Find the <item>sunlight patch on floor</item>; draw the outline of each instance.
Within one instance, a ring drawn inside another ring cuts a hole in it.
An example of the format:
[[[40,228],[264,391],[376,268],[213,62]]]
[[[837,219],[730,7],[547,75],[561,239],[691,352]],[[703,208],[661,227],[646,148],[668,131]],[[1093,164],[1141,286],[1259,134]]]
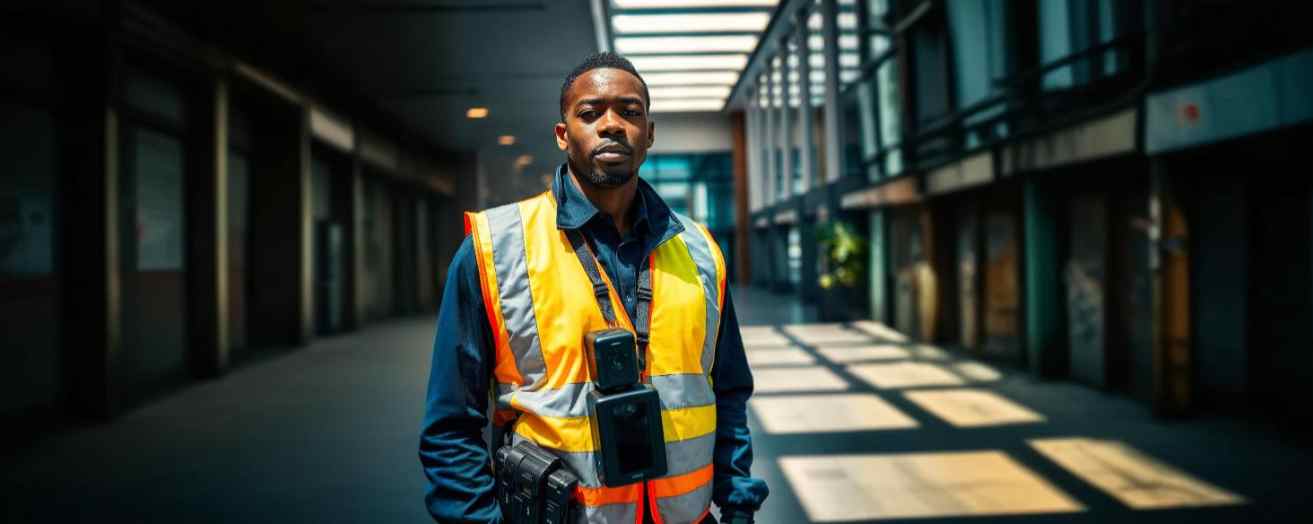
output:
[[[918,362],[898,362],[894,363],[879,363],[850,365],[846,369],[850,373],[878,389],[893,389],[929,386],[950,386],[961,385],[965,383],[961,378],[936,365]]]
[[[793,344],[789,339],[770,326],[749,326],[740,328],[740,333],[745,347],[782,346],[789,346]]]
[[[909,341],[906,336],[887,326],[878,322],[867,320],[853,322],[852,326],[857,329],[878,338],[882,341],[899,343]]]
[[[898,346],[885,344],[875,345],[845,346],[821,346],[816,349],[825,359],[837,363],[848,363],[877,360],[897,360],[911,358],[911,353],[906,349]]]
[[[982,363],[976,362],[962,362],[951,365],[953,371],[973,382],[991,382],[996,381],[1002,378],[1002,374],[992,367]]]
[[[967,452],[915,453],[883,455],[832,455],[781,457],[779,465],[812,522],[913,518],[1077,512],[1084,510],[1083,506],[1051,484],[1000,451],[973,451]]]
[[[783,327],[788,334],[809,345],[816,345],[840,343],[869,343],[874,341],[871,336],[863,332],[849,329],[841,324],[796,324]]]
[[[1154,509],[1241,504],[1247,502],[1244,498],[1215,486],[1161,462],[1119,441],[1076,437],[1027,440],[1032,447],[1070,472],[1134,509]]]
[[[976,427],[1043,422],[1045,418],[1041,415],[990,391],[974,389],[946,389],[903,392],[904,396],[914,404],[956,427]]]
[[[804,365],[813,364],[817,361],[814,356],[798,348],[773,348],[771,349],[759,349],[747,351],[746,355],[750,366],[754,370],[761,367],[788,365]]]
[[[824,395],[800,395],[756,397],[749,404],[767,433],[821,433],[855,431],[902,429],[919,427],[916,421],[874,394],[828,394]]]
[[[837,391],[849,389],[849,385],[845,380],[828,369],[818,366],[802,367],[766,368],[753,371],[754,387],[754,392],[758,394],[765,393],[811,391]]]

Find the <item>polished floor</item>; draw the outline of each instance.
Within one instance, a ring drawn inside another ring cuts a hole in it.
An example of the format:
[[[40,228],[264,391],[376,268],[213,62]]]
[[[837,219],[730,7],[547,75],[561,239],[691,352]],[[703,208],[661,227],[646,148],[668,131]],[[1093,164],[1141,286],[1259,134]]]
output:
[[[1303,522],[1313,510],[1306,480],[1313,463],[1309,450],[1281,434],[1228,417],[1201,417],[1180,421],[1155,420],[1142,403],[1068,382],[1035,380],[1000,365],[969,360],[942,348],[912,343],[878,323],[819,324],[809,309],[787,298],[740,288],[734,292],[759,390],[750,406],[756,458],[753,472],[770,483],[772,494],[756,519],[763,524],[817,522]],[[220,380],[200,383],[131,411],[112,423],[60,431],[6,452],[0,486],[5,495],[3,522],[426,522],[422,498],[425,484],[415,453],[433,330],[431,317],[390,322],[238,368]]]

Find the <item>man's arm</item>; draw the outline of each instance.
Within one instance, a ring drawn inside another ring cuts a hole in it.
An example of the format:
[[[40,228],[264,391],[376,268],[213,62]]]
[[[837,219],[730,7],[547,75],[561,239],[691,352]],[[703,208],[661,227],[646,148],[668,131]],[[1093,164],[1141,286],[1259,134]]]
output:
[[[753,391],[753,381],[744,350],[735,311],[727,287],[712,373],[717,406],[717,435],[714,456],[713,500],[720,509],[723,520],[731,521],[730,514],[748,517],[758,509],[770,492],[764,481],[750,476],[750,469],[753,457],[751,439],[747,425],[746,404]]]
[[[458,523],[501,523],[501,515],[495,496],[489,456],[482,434],[488,422],[486,414],[493,357],[493,348],[478,281],[478,272],[470,238],[466,237],[453,259],[444,290],[438,318],[424,418],[419,445],[419,459],[431,484],[425,499],[428,511],[436,521]]]

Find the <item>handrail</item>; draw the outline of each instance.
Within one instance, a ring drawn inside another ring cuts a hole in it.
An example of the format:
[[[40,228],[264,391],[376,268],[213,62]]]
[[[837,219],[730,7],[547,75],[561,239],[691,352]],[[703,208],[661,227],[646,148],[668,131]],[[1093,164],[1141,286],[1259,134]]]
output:
[[[1020,72],[1003,79],[994,80],[995,85],[1002,87],[1014,87],[1022,84],[1026,81],[1039,78],[1048,73],[1061,68],[1092,57],[1117,47],[1143,39],[1146,34],[1142,31],[1132,31],[1111,40],[1072,53],[1055,60],[1025,71]]]

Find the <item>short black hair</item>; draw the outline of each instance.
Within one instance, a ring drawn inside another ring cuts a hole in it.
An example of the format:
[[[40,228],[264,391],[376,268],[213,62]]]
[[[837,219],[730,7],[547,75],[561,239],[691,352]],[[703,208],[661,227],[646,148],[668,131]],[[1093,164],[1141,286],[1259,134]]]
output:
[[[567,92],[578,77],[591,70],[601,68],[610,68],[623,70],[635,76],[643,87],[643,93],[646,110],[650,110],[651,100],[647,84],[629,60],[618,54],[610,51],[605,51],[589,55],[567,75],[562,85],[560,95],[560,111],[563,122],[565,118],[566,106],[566,96]]]

